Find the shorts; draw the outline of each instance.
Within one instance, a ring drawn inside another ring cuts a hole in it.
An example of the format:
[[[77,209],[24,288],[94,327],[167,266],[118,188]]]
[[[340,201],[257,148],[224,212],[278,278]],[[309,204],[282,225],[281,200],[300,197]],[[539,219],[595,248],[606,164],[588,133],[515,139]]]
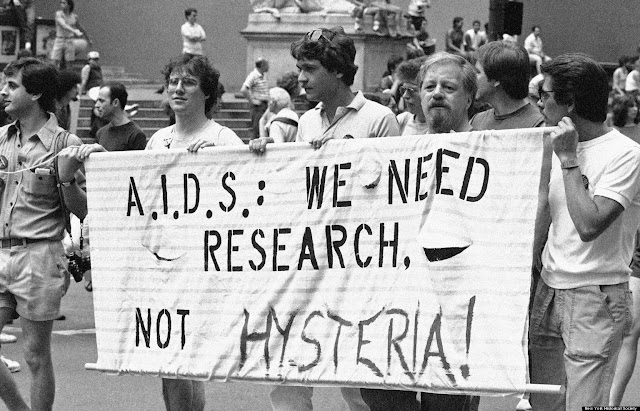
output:
[[[68,264],[61,241],[51,241],[45,240],[23,246],[18,246],[0,250],[0,307],[13,309],[21,316],[32,321],[44,321],[53,320],[58,317],[62,298],[67,291],[70,281],[70,275],[67,268]]]
[[[64,51],[64,60],[68,62],[75,61],[75,47],[72,38],[56,37],[54,43],[53,48],[51,54],[51,59],[55,61],[61,61]]]

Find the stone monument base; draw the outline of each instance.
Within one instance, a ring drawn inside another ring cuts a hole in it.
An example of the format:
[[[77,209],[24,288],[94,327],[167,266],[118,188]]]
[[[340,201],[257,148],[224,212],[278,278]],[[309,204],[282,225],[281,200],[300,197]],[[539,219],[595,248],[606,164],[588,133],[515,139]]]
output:
[[[384,36],[372,31],[372,16],[366,16],[362,31],[355,32],[354,27],[354,20],[349,14],[320,14],[312,13],[306,14],[282,13],[279,19],[267,13],[253,13],[249,15],[248,26],[240,33],[248,40],[246,70],[247,74],[253,69],[256,58],[263,57],[270,62],[270,70],[268,75],[270,87],[275,86],[276,79],[282,74],[288,71],[296,70],[296,62],[290,54],[290,48],[291,44],[313,29],[342,26],[347,34],[354,40],[356,51],[356,64],[359,68],[354,80],[353,90],[374,91],[379,87],[382,75],[386,70],[387,59],[392,55],[404,55],[406,51],[406,45],[413,38],[406,33],[397,37]]]

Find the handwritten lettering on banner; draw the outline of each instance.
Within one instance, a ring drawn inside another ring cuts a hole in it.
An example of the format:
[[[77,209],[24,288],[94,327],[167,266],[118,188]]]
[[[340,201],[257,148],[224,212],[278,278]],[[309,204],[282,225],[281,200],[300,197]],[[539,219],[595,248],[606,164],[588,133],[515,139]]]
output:
[[[444,392],[516,392],[524,388],[526,372],[526,319],[532,242],[542,153],[542,131],[533,129],[504,132],[478,132],[431,136],[332,141],[317,151],[304,144],[272,145],[263,157],[248,152],[247,147],[206,149],[194,154],[179,150],[94,154],[87,165],[98,355],[97,368],[112,372],[223,380],[251,380],[286,384],[401,387]]]

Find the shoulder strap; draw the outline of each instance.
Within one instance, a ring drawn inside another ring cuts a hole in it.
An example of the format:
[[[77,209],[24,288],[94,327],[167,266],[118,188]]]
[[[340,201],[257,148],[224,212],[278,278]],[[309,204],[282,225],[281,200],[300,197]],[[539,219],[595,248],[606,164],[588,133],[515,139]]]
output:
[[[292,119],[284,117],[277,117],[273,119],[272,122],[276,122],[276,121],[280,122],[296,127],[298,127],[298,122]]]
[[[71,232],[70,213],[66,206],[62,189],[59,179],[59,174],[58,155],[62,149],[63,149],[67,146],[68,140],[70,134],[67,130],[63,130],[58,132],[54,138],[54,153],[55,157],[53,163],[57,189],[58,191],[62,211],[65,222],[65,228],[70,234]]]

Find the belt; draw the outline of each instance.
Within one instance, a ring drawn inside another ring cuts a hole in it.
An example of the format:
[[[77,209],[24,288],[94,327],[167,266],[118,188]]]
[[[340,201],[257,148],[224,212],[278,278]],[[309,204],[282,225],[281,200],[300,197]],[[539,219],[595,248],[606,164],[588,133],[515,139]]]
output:
[[[1,248],[3,249],[10,248],[18,246],[25,246],[29,244],[31,244],[42,241],[46,241],[43,239],[25,239],[11,238],[9,239],[1,239]]]

